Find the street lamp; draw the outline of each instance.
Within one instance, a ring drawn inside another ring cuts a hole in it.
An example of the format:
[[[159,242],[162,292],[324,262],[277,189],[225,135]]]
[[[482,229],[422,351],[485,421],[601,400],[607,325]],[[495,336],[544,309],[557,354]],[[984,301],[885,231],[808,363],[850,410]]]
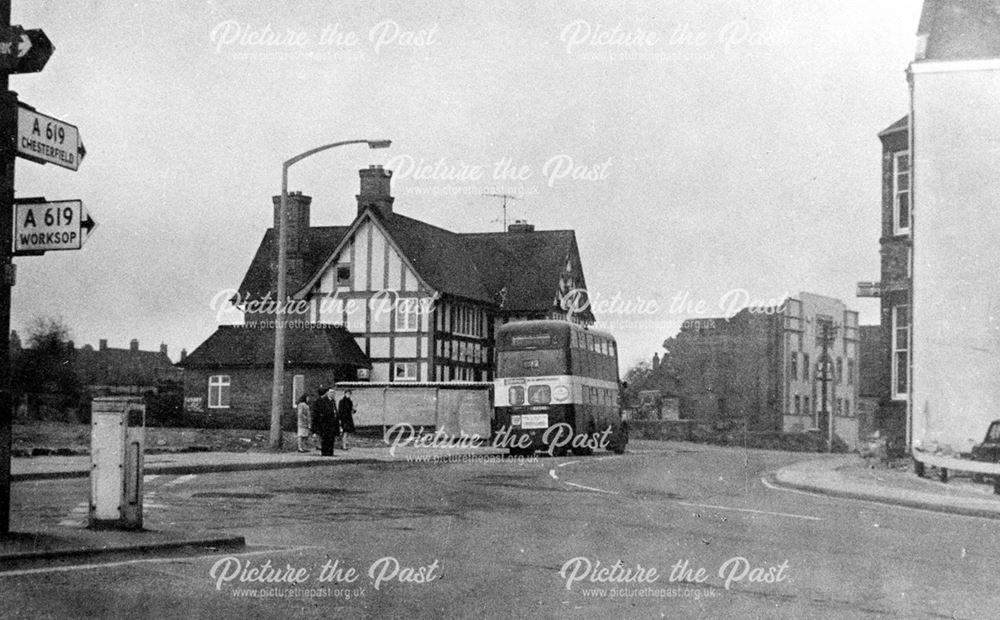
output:
[[[270,439],[270,448],[278,451],[282,445],[282,432],[281,423],[283,403],[285,341],[285,329],[284,320],[286,300],[287,260],[287,239],[286,222],[287,216],[288,170],[292,165],[317,153],[337,147],[352,144],[367,144],[371,149],[388,148],[391,144],[391,140],[348,140],[329,144],[306,151],[284,162],[282,169],[282,182],[277,225],[278,240],[277,307],[275,319],[274,367],[272,393]]]

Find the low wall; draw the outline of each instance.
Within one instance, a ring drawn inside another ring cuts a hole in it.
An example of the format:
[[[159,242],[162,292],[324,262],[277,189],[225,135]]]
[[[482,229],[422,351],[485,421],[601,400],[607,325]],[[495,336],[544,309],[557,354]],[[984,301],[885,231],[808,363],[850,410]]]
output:
[[[357,428],[386,428],[399,424],[408,424],[414,427],[433,428],[451,436],[476,435],[484,439],[490,436],[493,411],[492,396],[492,383],[476,382],[370,383],[366,382],[341,383],[335,384],[338,400],[345,389],[350,389],[355,407],[354,421]]]
[[[633,421],[628,422],[630,439],[673,440],[752,448],[804,452],[825,452],[827,448],[826,442],[818,432],[812,431],[799,432],[755,431],[743,432],[742,429],[722,426],[718,424],[687,420],[667,421]],[[835,436],[833,448],[835,452],[847,452],[849,447],[839,438]]]

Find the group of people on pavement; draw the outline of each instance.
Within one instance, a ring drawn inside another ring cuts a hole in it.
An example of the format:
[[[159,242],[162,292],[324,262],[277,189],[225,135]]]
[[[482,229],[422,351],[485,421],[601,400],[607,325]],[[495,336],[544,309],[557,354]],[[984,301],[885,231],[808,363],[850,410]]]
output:
[[[348,450],[348,435],[355,432],[353,416],[355,411],[350,390],[345,390],[343,397],[337,402],[334,387],[321,386],[314,403],[308,394],[302,396],[297,405],[297,426],[298,452],[309,452],[308,441],[311,435],[319,436],[320,442],[319,448],[322,456],[333,456],[336,437],[341,436],[341,449]]]

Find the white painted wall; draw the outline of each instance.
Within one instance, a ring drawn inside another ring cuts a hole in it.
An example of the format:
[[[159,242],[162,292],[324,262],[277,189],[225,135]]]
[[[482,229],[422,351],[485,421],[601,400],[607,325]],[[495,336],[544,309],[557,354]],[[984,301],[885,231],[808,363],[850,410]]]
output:
[[[948,446],[957,451],[968,451],[972,443],[981,441],[989,422],[1000,417],[1000,61],[979,62],[915,63],[911,65],[913,96],[913,296],[911,413],[911,439],[915,447]]]

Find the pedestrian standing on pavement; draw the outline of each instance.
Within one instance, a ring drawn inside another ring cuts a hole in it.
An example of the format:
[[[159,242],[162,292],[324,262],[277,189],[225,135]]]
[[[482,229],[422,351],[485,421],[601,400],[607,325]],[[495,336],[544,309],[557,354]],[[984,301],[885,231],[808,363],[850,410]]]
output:
[[[341,431],[342,447],[343,450],[348,450],[347,441],[349,433],[355,433],[355,428],[353,419],[354,407],[353,402],[350,397],[351,395],[351,390],[346,390],[343,397],[340,401],[338,407],[338,419]]]
[[[336,437],[339,432],[336,403],[334,397],[334,391],[332,387],[321,387],[320,391],[321,395],[317,400],[313,409],[313,431],[320,436],[320,448],[322,456],[334,456],[334,445]]]
[[[297,407],[297,442],[298,452],[303,453],[308,451],[307,443],[311,432],[311,410],[309,404],[310,397],[304,394],[299,400]]]

